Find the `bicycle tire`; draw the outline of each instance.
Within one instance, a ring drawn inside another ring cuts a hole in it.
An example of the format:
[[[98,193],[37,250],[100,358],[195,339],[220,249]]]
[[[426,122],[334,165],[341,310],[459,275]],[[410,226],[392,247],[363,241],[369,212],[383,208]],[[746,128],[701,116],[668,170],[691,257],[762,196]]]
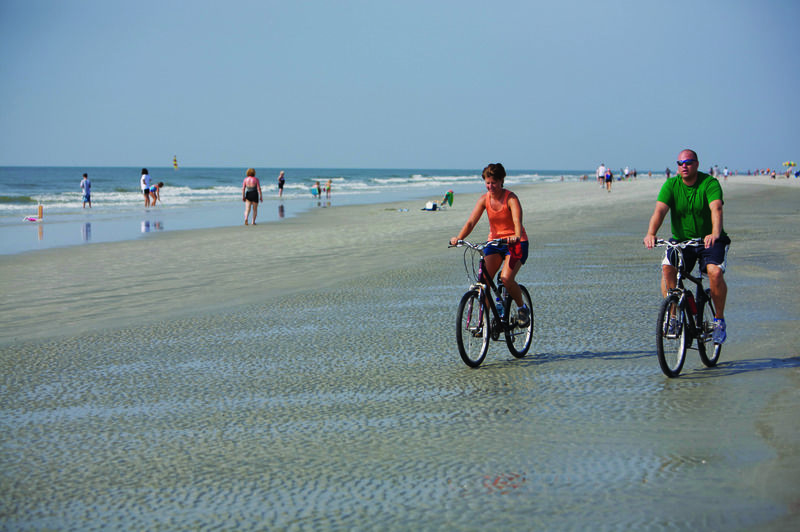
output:
[[[505,328],[505,337],[508,348],[512,355],[517,358],[521,358],[525,356],[529,350],[531,345],[534,331],[534,313],[531,298],[529,292],[521,283],[520,286],[523,301],[527,306],[530,311],[530,321],[527,327],[521,328],[517,325],[518,310],[512,298],[508,296],[505,302],[505,315],[508,316],[508,327]]]
[[[659,311],[656,333],[658,361],[663,373],[668,377],[673,378],[678,377],[684,364],[686,353],[690,342],[689,337],[687,320],[684,307],[680,304],[680,298],[678,294],[670,294],[664,300]],[[675,331],[670,331],[669,321],[673,315],[676,319]]]
[[[697,343],[697,347],[700,358],[704,365],[708,367],[715,367],[721,354],[722,344],[712,343],[710,355],[705,342],[698,338]],[[704,335],[713,331],[713,319],[715,311],[712,300],[710,298],[710,290],[706,288],[706,295],[708,307],[710,312],[711,322],[707,328],[704,318],[704,313],[706,304],[705,301],[698,306],[697,325]]]
[[[459,304],[457,315],[456,336],[460,356],[466,365],[476,369],[484,360],[488,349],[490,332],[489,323],[489,312],[482,300],[479,290],[470,290],[464,294]]]

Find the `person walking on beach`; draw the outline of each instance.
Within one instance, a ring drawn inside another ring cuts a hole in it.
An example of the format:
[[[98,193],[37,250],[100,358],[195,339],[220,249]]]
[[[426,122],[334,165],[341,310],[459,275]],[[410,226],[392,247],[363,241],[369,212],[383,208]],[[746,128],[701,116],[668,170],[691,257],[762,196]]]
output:
[[[278,179],[279,197],[282,198],[283,191],[285,183],[284,171],[280,171],[280,173]]]
[[[727,263],[727,255],[731,241],[723,229],[723,193],[718,180],[707,174],[698,171],[699,165],[698,157],[695,151],[687,149],[680,152],[678,159],[678,173],[662,185],[643,243],[650,250],[656,244],[656,234],[669,210],[671,217],[672,241],[682,241],[697,238],[703,239],[705,248],[685,248],[683,252],[687,270],[691,271],[699,258],[700,269],[709,277],[710,289],[716,312],[714,323],[713,341],[721,345],[726,339],[726,326],[724,316],[727,288],[724,276]],[[662,265],[662,293],[665,297],[668,291],[676,286],[677,270],[666,256]]]
[[[333,180],[329,178],[326,183],[325,187],[326,193],[326,199],[330,199],[331,195],[332,181]]]
[[[144,167],[141,172],[140,185],[142,191],[144,196],[144,203],[145,208],[150,207],[150,178],[148,170]]]
[[[251,207],[253,213],[252,220],[252,224],[256,225],[257,210],[259,202],[263,201],[261,188],[259,180],[255,177],[256,173],[253,168],[249,168],[246,172],[246,177],[243,182],[242,191],[243,202],[245,202],[244,225],[248,225],[248,220]]]
[[[611,191],[613,180],[613,173],[610,168],[606,168],[605,177],[605,183],[607,192],[610,193]]]
[[[596,175],[597,177],[597,181],[602,189],[605,180],[606,168],[605,166],[602,162],[601,164],[597,169]]]
[[[503,264],[501,277],[504,285],[519,308],[519,327],[527,327],[530,320],[530,311],[524,303],[521,290],[515,279],[518,272],[527,259],[529,246],[527,234],[522,223],[523,215],[521,204],[516,194],[504,188],[505,170],[501,163],[486,165],[482,173],[487,193],[479,198],[471,214],[458,235],[450,239],[450,244],[455,245],[470,234],[480,219],[484,211],[487,213],[490,227],[489,240],[504,238],[508,243],[497,245],[489,245],[484,250],[487,277],[492,278]]]
[[[84,172],[80,185],[82,192],[83,208],[85,209],[88,202],[90,209],[91,207],[91,183],[88,178],[88,174]]]

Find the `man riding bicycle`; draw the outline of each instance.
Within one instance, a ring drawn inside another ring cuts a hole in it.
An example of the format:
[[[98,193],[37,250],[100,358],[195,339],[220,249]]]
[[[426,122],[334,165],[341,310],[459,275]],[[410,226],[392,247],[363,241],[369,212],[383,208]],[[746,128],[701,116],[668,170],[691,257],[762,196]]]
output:
[[[726,326],[724,316],[724,309],[727,293],[727,287],[724,277],[727,260],[727,253],[731,242],[723,228],[723,197],[721,187],[717,179],[698,171],[699,165],[698,157],[695,151],[687,149],[680,152],[678,159],[678,174],[665,182],[659,193],[654,211],[649,222],[648,232],[642,241],[649,250],[656,244],[656,234],[669,210],[671,218],[672,241],[682,241],[698,238],[703,241],[704,248],[687,247],[683,252],[687,271],[691,271],[699,257],[701,271],[708,276],[712,300],[716,309],[713,338],[715,343],[722,344],[726,338]],[[664,296],[677,285],[677,270],[667,254],[662,264],[662,292]]]

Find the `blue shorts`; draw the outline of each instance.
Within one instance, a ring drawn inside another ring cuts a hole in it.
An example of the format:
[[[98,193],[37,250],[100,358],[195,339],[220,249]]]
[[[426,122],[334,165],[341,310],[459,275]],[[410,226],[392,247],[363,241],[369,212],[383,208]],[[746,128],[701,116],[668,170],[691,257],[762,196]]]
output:
[[[729,237],[725,236],[716,240],[714,244],[711,248],[699,247],[688,247],[683,249],[683,255],[686,271],[691,273],[699,259],[701,273],[706,273],[706,268],[708,264],[713,264],[719,266],[724,274],[727,266],[727,255],[731,241]],[[663,265],[671,264],[676,267],[677,259],[672,257],[670,252],[666,252]],[[679,242],[674,239],[670,239],[671,242]]]
[[[516,262],[520,262],[524,265],[527,260],[529,251],[529,241],[524,241],[509,246],[505,244],[495,245],[490,244],[485,247],[483,251],[484,255],[487,256],[495,254],[501,254],[504,256],[511,256],[511,260],[508,265],[512,268],[516,266]]]

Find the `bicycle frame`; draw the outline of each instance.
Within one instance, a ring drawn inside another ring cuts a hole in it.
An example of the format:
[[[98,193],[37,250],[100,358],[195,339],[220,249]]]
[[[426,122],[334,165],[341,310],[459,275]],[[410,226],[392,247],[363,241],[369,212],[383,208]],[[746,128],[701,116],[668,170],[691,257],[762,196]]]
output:
[[[508,315],[500,316],[494,303],[495,298],[500,298],[505,307],[506,299],[511,296],[504,288],[501,277],[502,271],[502,265],[497,274],[497,284],[494,283],[493,279],[487,276],[485,270],[485,258],[481,252],[481,257],[478,268],[478,282],[472,284],[470,288],[479,290],[480,295],[486,302],[486,307],[490,309],[490,313],[495,320],[490,320],[490,324],[493,339],[497,341],[500,333],[505,331],[508,327]]]
[[[677,276],[675,288],[669,289],[669,293],[677,293],[680,297],[680,303],[690,310],[687,314],[689,318],[688,323],[691,335],[699,341],[705,342],[711,337],[711,332],[706,331],[702,323],[697,324],[697,309],[707,303],[713,303],[709,297],[702,282],[702,272],[698,278],[686,270],[683,255],[683,248],[692,246],[697,247],[701,245],[699,241],[693,240],[677,244],[666,241],[659,240],[659,244],[665,247],[674,252],[677,257]],[[696,290],[693,295],[684,285],[684,280],[690,281],[696,285]]]

